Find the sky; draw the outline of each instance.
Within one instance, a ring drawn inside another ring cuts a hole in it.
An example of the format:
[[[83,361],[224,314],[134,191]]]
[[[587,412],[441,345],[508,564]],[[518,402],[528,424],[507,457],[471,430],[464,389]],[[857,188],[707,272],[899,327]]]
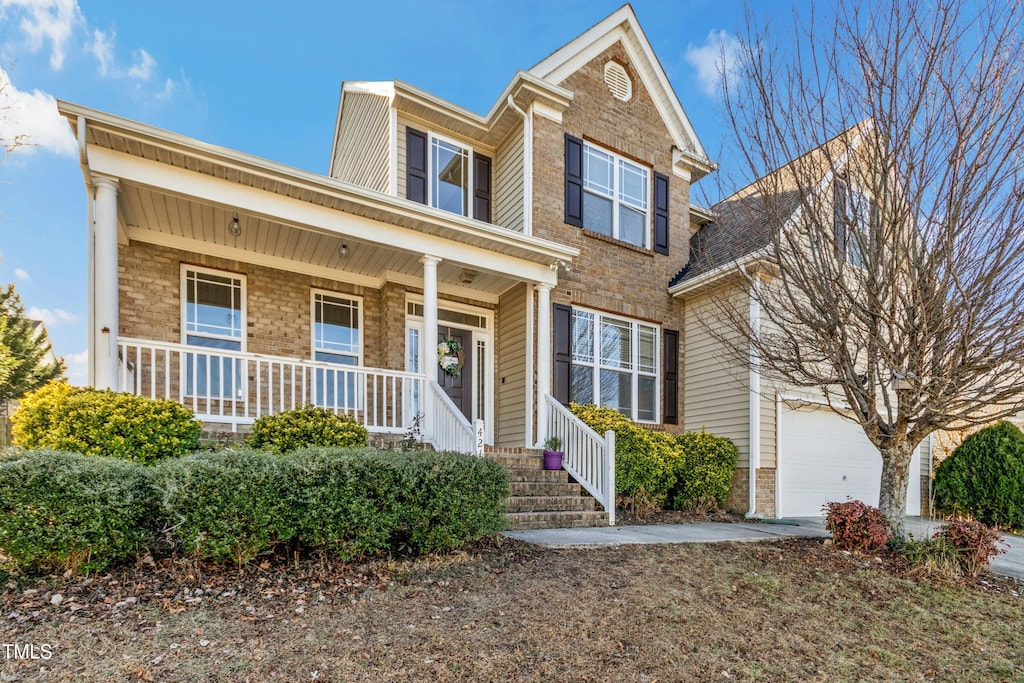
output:
[[[402,80],[476,112],[486,113],[518,69],[527,69],[620,7],[620,0],[433,1],[391,0],[387,2],[306,2],[284,7],[276,3],[203,1],[143,2],[72,0],[0,0],[0,140],[22,139],[30,143],[9,154],[0,170],[0,283],[14,282],[30,315],[45,322],[57,354],[64,357],[72,383],[86,382],[87,199],[74,136],[55,108],[58,98],[313,172],[326,173],[342,80]],[[708,155],[719,162],[726,126],[721,117],[717,61],[732,50],[744,8],[737,0],[635,0],[633,7]],[[789,4],[766,2],[765,12],[789,12]]]

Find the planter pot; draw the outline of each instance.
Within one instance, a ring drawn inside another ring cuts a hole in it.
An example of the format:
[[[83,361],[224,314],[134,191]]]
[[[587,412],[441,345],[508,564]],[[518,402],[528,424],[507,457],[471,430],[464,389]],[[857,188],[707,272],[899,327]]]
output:
[[[563,452],[559,451],[553,451],[543,450],[544,462],[544,470],[558,470],[562,469],[562,462]]]

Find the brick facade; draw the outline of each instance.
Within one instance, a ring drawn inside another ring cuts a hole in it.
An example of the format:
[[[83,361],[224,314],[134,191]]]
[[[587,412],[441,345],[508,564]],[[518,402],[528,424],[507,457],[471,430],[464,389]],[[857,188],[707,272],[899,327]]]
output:
[[[627,51],[618,42],[559,84],[575,94],[560,124],[543,116],[534,116],[533,235],[578,248],[581,255],[572,263],[570,272],[559,274],[559,285],[552,292],[552,301],[608,312],[661,325],[662,329],[683,330],[683,306],[667,293],[668,281],[688,260],[689,184],[683,179],[672,175],[672,138],[641,79],[631,65]],[[567,133],[631,159],[670,177],[670,254],[666,256],[564,223],[564,137]],[[610,59],[622,64],[633,81],[633,97],[626,103],[613,97],[604,82],[603,67]],[[682,427],[666,425],[675,432]],[[680,345],[680,368],[683,350]]]
[[[777,515],[776,504],[776,468],[758,468],[756,475],[756,511],[766,518],[772,518]],[[724,508],[733,513],[743,514],[749,511],[749,469],[745,467],[736,468]]]

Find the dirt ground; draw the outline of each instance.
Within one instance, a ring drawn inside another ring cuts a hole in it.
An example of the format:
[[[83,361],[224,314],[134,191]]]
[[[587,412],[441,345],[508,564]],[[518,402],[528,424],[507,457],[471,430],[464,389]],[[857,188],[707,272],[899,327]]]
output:
[[[51,577],[46,581],[11,578],[3,597],[2,643],[20,645],[20,658],[7,653],[0,669],[0,681],[648,681],[784,681],[873,680],[1011,681],[1024,679],[1024,602],[1021,584],[991,576],[959,586],[909,578],[894,559],[850,556],[812,539],[762,543],[543,550],[506,540],[448,556],[338,566],[323,558],[278,557],[243,570],[200,567],[184,561],[151,562],[90,579]],[[30,644],[39,659],[26,657]]]

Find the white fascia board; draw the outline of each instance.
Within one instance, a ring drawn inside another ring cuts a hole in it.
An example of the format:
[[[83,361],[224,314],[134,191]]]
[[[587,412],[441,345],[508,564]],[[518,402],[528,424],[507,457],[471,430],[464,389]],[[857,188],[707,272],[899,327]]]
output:
[[[296,199],[103,148],[91,146],[89,154],[92,170],[173,195],[190,198],[241,211],[286,225],[337,235],[344,235],[370,243],[393,248],[399,245],[405,251],[436,256],[451,261],[520,278],[531,282],[557,284],[557,275],[549,266],[505,255],[486,249],[423,233]]]
[[[768,253],[766,249],[762,249],[739,259],[734,260],[696,277],[691,280],[684,281],[669,288],[669,293],[674,297],[681,298],[694,290],[699,289],[719,279],[766,257]]]
[[[438,281],[438,293],[490,304],[498,304],[499,300],[498,294],[476,290],[466,286],[453,285]],[[384,281],[409,287],[422,288],[423,284],[423,277],[389,270],[384,273]]]

